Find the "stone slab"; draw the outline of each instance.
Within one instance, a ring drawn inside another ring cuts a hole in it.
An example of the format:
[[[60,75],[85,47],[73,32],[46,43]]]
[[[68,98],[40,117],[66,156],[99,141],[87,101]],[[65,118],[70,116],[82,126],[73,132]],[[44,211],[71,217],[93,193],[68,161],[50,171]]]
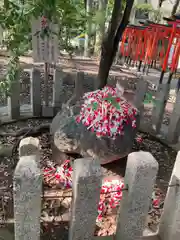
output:
[[[54,115],[54,108],[51,106],[42,106],[42,116],[45,117],[53,117]]]

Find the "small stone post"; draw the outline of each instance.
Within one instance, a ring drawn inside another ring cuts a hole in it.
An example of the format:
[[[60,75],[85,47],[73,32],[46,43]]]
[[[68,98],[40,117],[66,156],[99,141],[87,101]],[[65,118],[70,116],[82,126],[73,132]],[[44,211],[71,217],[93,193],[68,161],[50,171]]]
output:
[[[54,70],[53,81],[54,85],[53,86],[53,102],[54,114],[55,114],[61,109],[62,105],[62,98],[61,100],[62,94],[63,79],[63,75],[64,73],[60,70],[62,69],[56,69]]]
[[[143,102],[145,98],[146,93],[148,88],[148,84],[147,81],[146,81],[142,78],[140,78],[137,84],[136,90],[134,98],[134,104],[136,108],[140,111],[140,115],[142,116],[144,108],[144,104]]]
[[[152,121],[153,129],[155,130],[156,134],[159,134],[161,129],[162,122],[163,120],[164,112],[168,98],[170,89],[170,84],[160,84],[158,87],[155,100],[155,105],[153,109],[152,116]]]
[[[179,240],[180,236],[180,150],[177,155],[176,160],[174,167],[169,184],[170,186],[168,189],[164,205],[164,210],[160,220],[160,222],[158,234],[161,240]]]
[[[11,95],[12,96],[8,97],[8,115],[10,118],[11,119],[18,119],[20,116],[20,85],[19,78],[17,79],[13,82],[12,81],[11,90]]]
[[[14,175],[13,183],[14,199],[14,213],[15,225],[14,223],[15,229],[15,240],[40,240],[40,226],[41,206],[42,184],[42,177],[41,172],[39,166],[40,159],[39,148],[39,140],[31,137],[21,140],[20,144],[19,151],[20,158],[15,170]]]
[[[69,240],[90,240],[94,238],[95,225],[97,214],[99,198],[100,198],[101,179],[102,175],[100,165],[98,161],[91,158],[84,158],[75,160],[73,170],[73,196],[72,205],[71,220],[69,234]]]
[[[152,196],[153,187],[155,182],[156,176],[158,169],[158,163],[150,153],[141,151],[139,152],[134,152],[128,155],[128,159],[127,164],[125,176],[125,186],[128,190],[123,192],[123,196],[120,208],[120,213],[117,225],[116,237],[114,238],[117,240],[137,240],[141,239],[145,225],[145,223],[149,208]]]
[[[30,75],[31,89],[31,102],[32,112],[33,116],[41,116],[42,112],[41,94],[41,74],[39,70],[35,68],[33,68]]]
[[[75,81],[75,92],[74,92],[76,99],[79,99],[83,96],[84,92],[83,83],[84,85],[84,76],[85,78],[84,72],[77,72],[77,75]]]
[[[169,127],[168,125],[168,131],[167,140],[171,143],[172,143],[176,144],[178,141],[180,134],[180,93],[179,91],[176,97],[176,102],[175,102],[173,111],[171,115]]]

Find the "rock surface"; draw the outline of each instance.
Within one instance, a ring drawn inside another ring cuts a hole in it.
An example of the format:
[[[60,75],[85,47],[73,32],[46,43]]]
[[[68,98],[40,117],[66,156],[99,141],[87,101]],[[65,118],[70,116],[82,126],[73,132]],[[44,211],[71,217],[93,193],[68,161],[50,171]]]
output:
[[[81,105],[80,102],[76,102],[73,106],[65,106],[62,111],[57,114],[53,120],[51,126],[52,144],[53,158],[56,162],[60,163],[60,159],[61,152],[70,153],[80,154],[84,157],[90,156],[94,158],[99,158],[101,165],[106,164],[127,156],[130,152],[132,148],[133,143],[138,127],[134,129],[129,125],[124,126],[124,130],[125,134],[116,138],[115,140],[105,137],[97,138],[95,134],[87,129],[84,125],[76,122],[75,118],[79,114]],[[137,117],[137,126],[139,126],[139,114]]]

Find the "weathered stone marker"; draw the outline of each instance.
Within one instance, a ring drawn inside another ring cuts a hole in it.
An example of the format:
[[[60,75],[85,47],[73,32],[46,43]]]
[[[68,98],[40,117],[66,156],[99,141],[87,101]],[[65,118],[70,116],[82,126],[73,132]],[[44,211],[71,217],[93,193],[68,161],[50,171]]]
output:
[[[42,112],[41,94],[41,74],[39,70],[35,68],[33,68],[31,72],[30,78],[31,86],[31,102],[32,112],[33,116],[41,116]]]
[[[63,81],[63,77],[64,73],[60,70],[62,69],[56,69],[54,70],[53,81],[53,102],[54,114],[57,114],[58,110],[60,110],[62,106],[61,98],[62,96],[62,91]]]
[[[148,84],[147,81],[146,81],[142,78],[140,78],[137,84],[136,90],[134,98],[134,104],[138,110],[142,111],[144,106],[143,107],[143,102],[148,88]]]
[[[160,237],[160,239],[165,240],[179,240],[180,236],[180,152],[178,152],[178,153],[174,167],[169,184],[171,187],[168,188],[168,190],[165,201],[164,206],[164,210],[160,220],[159,230],[158,233]]]
[[[41,205],[42,183],[42,177],[41,172],[39,166],[40,159],[39,154],[39,140],[34,138],[24,138],[26,139],[21,140],[20,145],[19,151],[20,159],[17,165],[15,170],[13,183],[14,199],[14,213],[15,225],[14,223],[15,229],[15,239],[20,240],[40,240],[40,227]]]
[[[141,239],[145,226],[145,222],[148,212],[152,195],[154,185],[158,168],[158,163],[150,153],[141,151],[139,152],[134,152],[128,155],[128,159],[125,176],[125,186],[128,190],[123,192],[123,196],[120,211],[120,213],[117,226],[117,230],[115,240],[137,240]]]
[[[75,91],[74,93],[77,100],[81,98],[83,96],[84,92],[83,84],[84,82],[84,72],[77,72],[77,74],[75,80]]]
[[[59,49],[58,34],[54,34],[54,33],[58,33],[58,25],[51,22],[46,18],[46,23],[51,32],[51,34],[47,35],[43,38],[41,37],[42,29],[43,31],[42,17],[39,16],[38,18],[33,18],[31,23],[32,35],[32,40],[33,58],[34,62],[43,62],[54,63],[58,61],[59,53]]]
[[[143,116],[144,108],[144,101],[148,88],[148,82],[146,81],[141,77],[138,82],[137,85],[134,97],[134,101],[133,101],[136,108],[139,110],[140,114],[140,120]]]
[[[42,116],[47,117],[53,117],[54,115],[54,110],[52,106],[49,106],[48,89],[48,79],[49,63],[57,63],[59,54],[58,33],[58,25],[53,23],[48,20],[47,16],[40,16],[36,18],[33,18],[32,21],[31,25],[32,31],[32,38],[33,58],[34,62],[43,62],[44,64],[44,99],[42,107]],[[50,31],[51,34],[47,34],[43,37],[42,38],[41,34],[44,28],[43,23],[45,20],[46,24],[46,25]]]
[[[167,140],[172,143],[177,143],[180,135],[180,93],[179,91],[176,97],[176,102],[175,102],[173,111],[171,115],[169,127],[168,125],[168,131]]]
[[[69,233],[69,240],[90,240],[94,238],[95,223],[96,221],[98,205],[100,195],[101,183],[102,175],[100,165],[97,160],[90,158],[86,158],[80,159],[75,160],[73,168],[73,197],[72,204],[71,221]]]
[[[12,81],[11,90],[11,95],[12,96],[8,97],[8,115],[10,118],[11,119],[18,119],[20,116],[20,104],[19,100],[20,96],[20,84],[19,79],[16,79],[13,83]]]
[[[153,129],[155,130],[156,134],[159,134],[161,129],[161,126],[163,119],[164,112],[168,98],[170,89],[170,84],[160,84],[157,91],[155,101],[155,105],[153,109],[152,115],[152,119]]]

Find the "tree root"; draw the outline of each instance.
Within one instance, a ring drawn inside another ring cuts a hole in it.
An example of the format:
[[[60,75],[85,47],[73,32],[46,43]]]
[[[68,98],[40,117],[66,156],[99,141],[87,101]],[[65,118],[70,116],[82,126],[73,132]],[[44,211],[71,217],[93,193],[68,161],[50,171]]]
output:
[[[16,132],[0,132],[0,137],[16,137],[14,138],[21,137],[23,134],[23,137],[34,136],[32,137],[37,136],[41,133],[45,133],[45,132],[49,131],[50,127],[50,125],[48,122],[47,124],[43,124],[39,126],[35,127],[25,127],[21,129]]]
[[[41,116],[41,117],[34,116],[28,117],[30,116],[26,117],[23,117],[19,119],[16,119],[8,121],[2,122],[0,120],[0,127],[3,126],[11,124],[18,122],[21,122],[33,119],[52,119],[52,117],[45,117]]]
[[[171,149],[173,149],[171,145],[166,142],[165,140],[161,139],[154,134],[150,132],[146,131],[142,129],[139,129],[138,132],[141,133],[148,135],[142,139],[149,139],[153,141],[158,142],[161,144],[165,147]]]
[[[12,156],[16,155],[19,145],[20,142],[23,138],[31,136],[32,137],[36,137],[43,133],[45,133],[49,131],[50,129],[50,124],[48,123],[44,124],[42,124],[36,127],[25,127],[15,132],[6,132],[0,131],[0,137],[12,137],[16,138],[16,140],[15,144],[8,149],[8,151],[4,151],[4,149],[3,148],[0,152],[0,157],[9,156],[7,155]],[[53,119],[50,117],[25,117],[17,120],[12,120],[5,122],[0,122],[0,127],[3,126],[21,121],[26,121],[30,119]]]

